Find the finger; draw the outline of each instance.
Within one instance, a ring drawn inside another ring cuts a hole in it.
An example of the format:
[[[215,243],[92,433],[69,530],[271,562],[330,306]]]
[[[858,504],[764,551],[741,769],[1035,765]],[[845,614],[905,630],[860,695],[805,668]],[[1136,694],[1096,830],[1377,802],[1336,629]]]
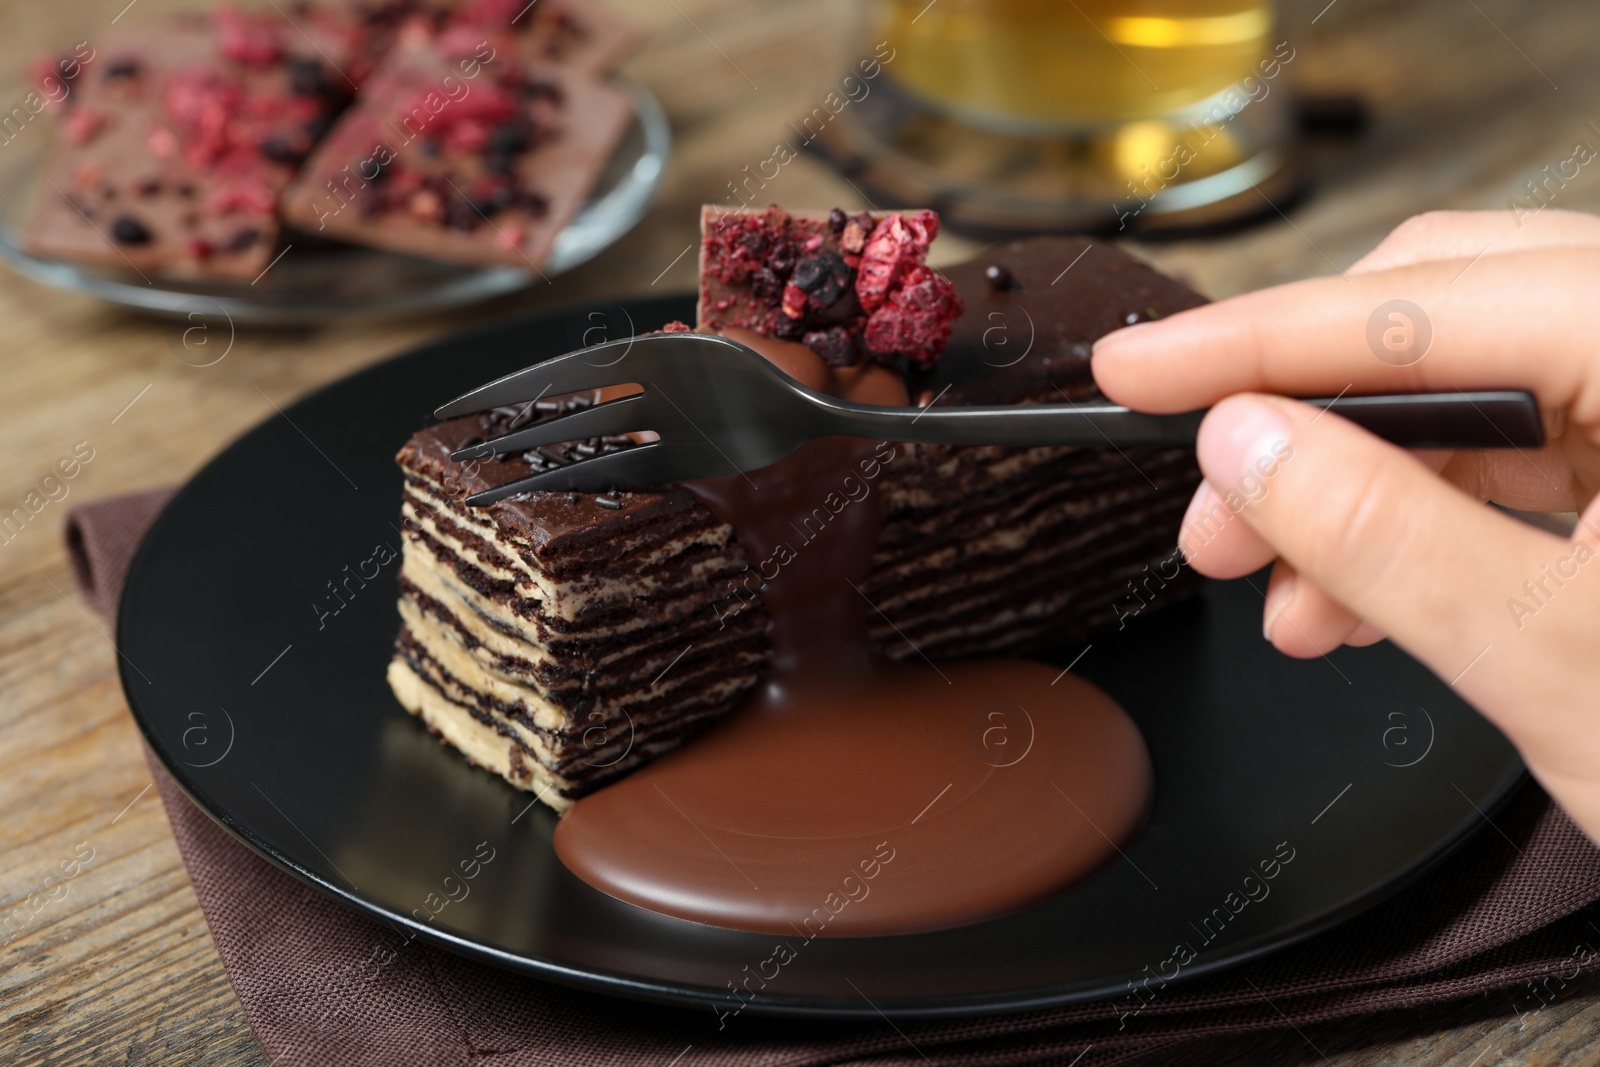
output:
[[[1208,577],[1227,580],[1254,573],[1276,557],[1276,550],[1267,545],[1249,525],[1236,517],[1237,508],[1230,508],[1209,482],[1203,481],[1193,497],[1180,527],[1179,546],[1186,562]]]
[[[1435,211],[1411,217],[1391,232],[1379,245],[1349,268],[1346,273],[1366,273],[1431,261],[1456,259],[1469,260],[1482,256],[1545,248],[1580,246],[1600,247],[1600,216],[1561,210],[1537,211],[1508,210],[1504,211]]]
[[[1506,507],[1529,511],[1576,511],[1586,504],[1600,484],[1600,458],[1592,449],[1573,447],[1577,442],[1570,438],[1557,437],[1550,446],[1536,450],[1463,451],[1455,453],[1438,469],[1444,477],[1470,495],[1482,500],[1491,500]]]
[[[1387,635],[1377,628],[1369,623],[1361,622],[1353,633],[1345,639],[1345,644],[1355,647],[1366,647],[1386,639]]]
[[[1540,578],[1553,560],[1566,559],[1572,547],[1561,539],[1526,526],[1476,502],[1443,481],[1407,453],[1378,440],[1341,419],[1278,397],[1238,396],[1218,403],[1201,426],[1198,448],[1202,468],[1214,486],[1258,479],[1265,488],[1244,498],[1238,514],[1291,563],[1301,581],[1310,581],[1416,656],[1492,717],[1520,745],[1550,760],[1566,760],[1560,737],[1593,728],[1576,722],[1561,709],[1587,707],[1593,695],[1543,693],[1582,659],[1583,611],[1593,610],[1582,594],[1546,600],[1547,606],[1518,613],[1507,597]],[[1529,640],[1523,633],[1535,612],[1543,640]]]
[[[1115,401],[1148,412],[1195,410],[1237,392],[1264,391],[1293,396],[1429,391],[1521,387],[1533,390],[1548,410],[1577,405],[1572,418],[1586,425],[1600,419],[1600,383],[1584,384],[1600,314],[1591,292],[1600,273],[1600,249],[1564,249],[1484,258],[1459,285],[1451,285],[1466,263],[1453,261],[1411,266],[1377,273],[1307,280],[1222,301],[1109,334],[1096,345],[1091,366],[1101,389]],[[1389,322],[1384,305],[1395,299],[1409,299],[1421,309],[1412,343],[1428,344],[1417,361],[1397,366],[1385,335]]]
[[[1295,658],[1311,658],[1324,655],[1340,647],[1361,626],[1361,620],[1312,582],[1301,577],[1290,562],[1280,560],[1274,568],[1266,593],[1263,617],[1263,636],[1280,651]]]

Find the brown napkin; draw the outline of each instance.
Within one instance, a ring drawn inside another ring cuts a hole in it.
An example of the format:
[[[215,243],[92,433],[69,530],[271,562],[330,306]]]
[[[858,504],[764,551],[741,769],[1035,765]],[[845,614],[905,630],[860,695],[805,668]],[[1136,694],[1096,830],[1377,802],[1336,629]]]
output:
[[[1308,941],[1224,973],[1172,985],[1154,995],[1008,1016],[936,1021],[822,1023],[739,1016],[720,1029],[713,1011],[663,1008],[579,992],[480,965],[413,940],[320,894],[256,856],[196,808],[152,757],[151,767],[200,904],[247,1019],[275,1066],[457,1064],[694,1067],[713,1064],[1006,1065],[1064,1063],[1092,1067],[1126,1062],[1195,1037],[1277,1028],[1386,1009],[1419,1006],[1501,989],[1505,1012],[1534,1010],[1580,972],[1600,968],[1599,850],[1533,784],[1526,787],[1479,833],[1411,887],[1353,920]],[[84,594],[104,613],[115,605],[132,550],[171,492],[163,490],[88,504],[69,516],[66,544]]]

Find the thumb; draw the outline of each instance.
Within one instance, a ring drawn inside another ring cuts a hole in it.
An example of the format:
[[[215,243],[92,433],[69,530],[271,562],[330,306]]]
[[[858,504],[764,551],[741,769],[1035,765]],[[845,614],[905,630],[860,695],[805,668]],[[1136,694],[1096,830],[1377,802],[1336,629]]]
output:
[[[1564,574],[1575,569],[1574,550],[1587,562],[1594,547],[1537,531],[1470,498],[1405,451],[1381,441],[1337,416],[1284,398],[1245,394],[1224,399],[1205,417],[1198,439],[1199,464],[1229,510],[1234,511],[1306,579],[1415,655],[1521,744],[1556,753],[1575,725],[1559,709],[1575,708],[1568,693],[1548,692],[1573,674],[1572,663],[1585,661],[1572,645],[1572,626],[1595,604],[1600,573],[1552,579],[1589,590],[1563,593],[1551,584],[1553,565]]]

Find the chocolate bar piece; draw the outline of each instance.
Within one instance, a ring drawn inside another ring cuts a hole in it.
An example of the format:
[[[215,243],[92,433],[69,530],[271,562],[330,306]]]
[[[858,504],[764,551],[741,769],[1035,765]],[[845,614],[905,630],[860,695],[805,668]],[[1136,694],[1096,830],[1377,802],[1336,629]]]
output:
[[[420,21],[403,28],[399,41],[284,198],[285,217],[301,229],[358,243],[452,262],[538,268],[548,256],[555,237],[579,209],[628,127],[633,112],[627,95],[580,70],[525,58],[527,43],[461,26],[439,34]]]
[[[23,237],[24,247],[41,256],[179,275],[212,274],[254,278],[271,262],[278,242],[277,199],[306,154],[356,90],[346,76],[362,72],[369,38],[359,19],[338,9],[312,8],[292,22],[277,14],[219,13],[213,21],[187,18],[158,26],[131,25],[109,34],[77,77]]]

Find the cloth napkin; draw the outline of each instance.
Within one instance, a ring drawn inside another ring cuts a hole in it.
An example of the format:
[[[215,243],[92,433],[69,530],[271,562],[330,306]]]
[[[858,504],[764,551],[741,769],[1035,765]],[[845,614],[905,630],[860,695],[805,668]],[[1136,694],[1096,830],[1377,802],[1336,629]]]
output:
[[[714,1012],[653,1006],[569,989],[492,968],[400,936],[385,924],[350,910],[257,857],[193,805],[155,759],[146,753],[198,900],[246,1017],[274,1067],[428,1064],[702,1067],[706,1065],[981,1065],[1064,1064],[1092,1067],[1135,1061],[1197,1037],[1273,1029],[1371,1012],[1424,1005],[1498,991],[1507,1014],[1537,1009],[1579,974],[1600,965],[1600,850],[1531,783],[1494,815],[1494,828],[1477,834],[1410,887],[1334,930],[1226,972],[1173,984],[1148,1001],[1127,999],[1012,1015],[931,1021],[799,1022],[742,1014],[720,1029]],[[159,490],[81,506],[67,520],[66,547],[85,598],[107,616],[115,607],[132,553],[172,491]]]

